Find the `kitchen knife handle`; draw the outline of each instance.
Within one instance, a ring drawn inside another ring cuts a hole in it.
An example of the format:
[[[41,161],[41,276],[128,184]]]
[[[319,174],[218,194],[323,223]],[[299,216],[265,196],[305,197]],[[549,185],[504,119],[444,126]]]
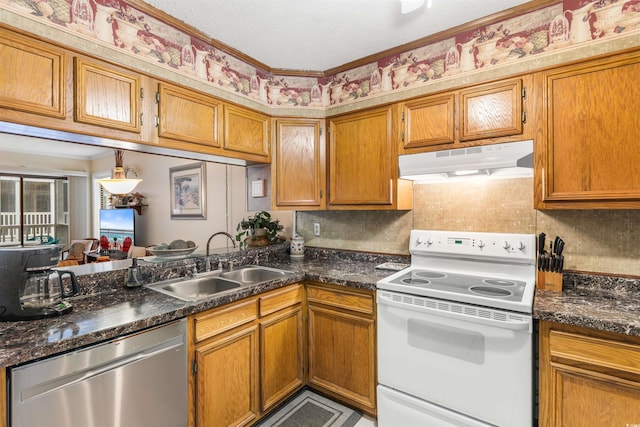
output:
[[[541,255],[542,254],[544,253],[545,242],[545,238],[546,236],[544,232],[541,232],[538,237],[538,251]]]

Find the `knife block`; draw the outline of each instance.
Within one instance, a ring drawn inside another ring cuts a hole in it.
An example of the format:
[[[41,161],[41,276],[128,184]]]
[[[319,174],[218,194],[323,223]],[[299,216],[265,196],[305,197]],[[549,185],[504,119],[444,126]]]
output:
[[[546,290],[562,292],[562,288],[563,274],[554,272],[537,271],[536,288]]]

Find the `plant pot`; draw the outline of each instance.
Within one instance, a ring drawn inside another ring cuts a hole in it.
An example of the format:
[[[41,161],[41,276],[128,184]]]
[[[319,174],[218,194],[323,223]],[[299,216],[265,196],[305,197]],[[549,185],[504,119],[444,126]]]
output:
[[[248,245],[254,247],[266,246],[270,244],[270,240],[267,236],[267,230],[264,228],[254,229],[252,236],[248,240]]]

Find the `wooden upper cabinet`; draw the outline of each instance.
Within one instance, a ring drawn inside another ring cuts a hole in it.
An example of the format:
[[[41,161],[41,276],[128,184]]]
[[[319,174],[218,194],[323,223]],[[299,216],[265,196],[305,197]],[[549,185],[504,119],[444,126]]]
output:
[[[160,83],[158,87],[158,134],[161,138],[165,138],[203,145],[209,147],[220,147],[218,127],[221,102],[214,98],[185,88],[164,83]]]
[[[532,93],[533,75],[524,75],[517,78],[467,87],[406,101],[399,104],[401,115],[401,129],[397,137],[400,142],[398,146],[400,154],[408,154],[481,145],[512,142],[533,138],[535,104],[532,96],[527,96],[527,89]]]
[[[223,134],[224,144],[224,149],[257,156],[257,160],[266,162],[270,161],[269,142],[269,116],[243,108],[229,104],[225,104],[223,108],[223,116],[224,130]]]
[[[330,119],[329,165],[329,209],[411,209],[411,184],[398,179],[397,150],[392,138],[392,106],[387,106],[345,115]]]
[[[545,136],[537,139],[535,171],[535,207],[542,208],[640,208],[640,175],[637,168],[640,163],[640,121],[637,113],[640,109],[640,87],[637,80],[640,75],[640,52],[563,67],[540,73],[536,76],[542,86],[542,120],[540,124],[540,134]]]
[[[139,75],[118,70],[99,63],[75,57],[75,118],[77,122],[140,133],[141,129],[141,87]]]
[[[455,95],[452,93],[447,94],[431,96],[403,103],[401,106],[402,112],[402,133],[401,138],[404,149],[449,144],[454,143],[455,133],[454,110]]]
[[[523,86],[521,78],[494,83],[479,85],[459,91],[460,103],[460,141],[467,141],[504,136],[523,134]]]
[[[6,30],[0,29],[0,107],[15,110],[38,114],[56,118],[65,118],[66,114],[65,109],[65,53],[50,45],[27,38]]]
[[[276,208],[293,208],[297,210],[312,209],[324,209],[326,205],[326,164],[324,139],[320,134],[323,121],[318,119],[278,119],[275,124],[276,134],[272,157],[272,192],[275,196],[273,201]]]

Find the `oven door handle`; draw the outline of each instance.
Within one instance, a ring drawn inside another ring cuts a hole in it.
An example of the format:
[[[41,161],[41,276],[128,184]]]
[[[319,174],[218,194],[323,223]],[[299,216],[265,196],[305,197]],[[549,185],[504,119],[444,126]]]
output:
[[[522,315],[523,320],[500,320],[484,317],[445,310],[436,309],[419,305],[403,302],[395,301],[391,295],[385,294],[378,292],[378,303],[402,309],[407,309],[419,312],[430,314],[437,316],[446,317],[463,321],[486,325],[511,330],[527,330],[531,331],[532,326],[530,317]],[[493,311],[474,307],[473,310],[489,312]],[[444,303],[450,307],[459,305],[454,303]]]

